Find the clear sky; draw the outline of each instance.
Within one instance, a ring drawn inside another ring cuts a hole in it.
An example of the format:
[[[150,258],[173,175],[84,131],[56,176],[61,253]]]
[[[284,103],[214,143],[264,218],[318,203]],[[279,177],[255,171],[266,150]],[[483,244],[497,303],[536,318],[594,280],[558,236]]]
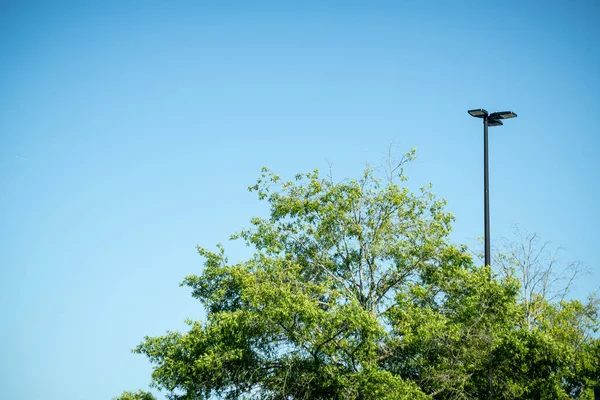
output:
[[[482,124],[468,115],[466,109],[513,110],[520,116],[490,131],[491,208],[492,240],[510,236],[513,223],[563,248],[563,260],[581,260],[596,273],[579,283],[576,296],[597,289],[600,279],[598,244],[600,173],[600,1],[587,1],[338,1],[111,1],[0,1],[0,355],[0,394],[7,400],[108,400],[125,389],[147,388],[151,369],[145,358],[129,352],[145,336],[184,328],[184,318],[202,318],[203,310],[179,284],[184,276],[201,271],[202,261],[194,248],[223,242],[236,259],[248,251],[227,241],[229,234],[248,224],[250,217],[264,215],[267,208],[246,190],[265,165],[284,176],[332,165],[334,178],[355,177],[367,163],[380,164],[390,144],[395,143],[399,154],[417,146],[418,158],[407,170],[414,188],[432,181],[435,192],[448,200],[448,209],[457,216],[452,241],[473,245],[483,232]]]

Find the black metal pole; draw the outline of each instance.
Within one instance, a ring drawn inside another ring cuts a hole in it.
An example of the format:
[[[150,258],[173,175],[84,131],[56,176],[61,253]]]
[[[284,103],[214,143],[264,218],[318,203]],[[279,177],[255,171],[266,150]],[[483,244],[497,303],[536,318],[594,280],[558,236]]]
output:
[[[488,267],[491,265],[490,256],[490,227],[489,204],[489,179],[488,156],[488,118],[486,115],[483,119],[484,127],[484,224],[485,260],[485,266]]]

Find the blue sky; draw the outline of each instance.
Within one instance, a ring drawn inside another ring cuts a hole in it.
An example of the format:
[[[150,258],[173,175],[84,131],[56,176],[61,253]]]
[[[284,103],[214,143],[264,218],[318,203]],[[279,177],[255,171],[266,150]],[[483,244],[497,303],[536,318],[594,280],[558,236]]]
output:
[[[482,233],[482,126],[467,114],[466,109],[514,110],[520,117],[490,131],[491,216],[492,240],[510,236],[513,223],[563,248],[563,260],[580,260],[595,272],[577,285],[576,297],[598,288],[600,272],[597,240],[599,183],[600,59],[600,4],[596,1],[402,1],[382,2],[206,2],[200,1],[0,2],[0,318],[1,397],[20,400],[109,399],[125,389],[148,388],[151,368],[144,358],[128,352],[145,336],[184,328],[184,318],[202,318],[203,310],[178,283],[188,274],[200,272],[202,261],[194,248],[224,242],[233,259],[244,257],[249,250],[227,242],[229,234],[246,226],[252,216],[265,215],[266,207],[245,189],[258,177],[261,166],[268,166],[284,176],[332,165],[334,178],[355,177],[367,163],[378,165],[392,142],[400,153],[418,147],[418,158],[407,170],[413,188],[431,182],[457,218],[452,240],[472,245]]]

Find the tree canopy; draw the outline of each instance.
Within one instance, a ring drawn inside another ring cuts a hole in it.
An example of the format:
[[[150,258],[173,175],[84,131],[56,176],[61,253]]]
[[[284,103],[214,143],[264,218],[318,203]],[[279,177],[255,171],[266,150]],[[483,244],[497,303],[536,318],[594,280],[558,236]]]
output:
[[[154,366],[151,385],[166,392],[168,399],[249,398],[274,399],[500,399],[593,398],[593,387],[599,380],[598,302],[593,298],[586,302],[536,298],[536,319],[530,319],[517,272],[495,276],[489,266],[476,266],[467,248],[450,243],[449,237],[454,216],[444,210],[445,202],[434,195],[427,186],[414,193],[402,185],[405,179],[401,165],[415,156],[413,150],[382,179],[368,167],[359,179],[336,182],[316,170],[285,181],[265,167],[256,184],[248,188],[271,206],[268,218],[252,218],[251,227],[233,235],[231,239],[242,240],[254,249],[253,257],[238,263],[230,263],[221,244],[215,250],[197,247],[205,262],[200,275],[188,275],[183,282],[208,311],[206,321],[189,321],[189,330],[147,338],[133,351],[146,355]]]

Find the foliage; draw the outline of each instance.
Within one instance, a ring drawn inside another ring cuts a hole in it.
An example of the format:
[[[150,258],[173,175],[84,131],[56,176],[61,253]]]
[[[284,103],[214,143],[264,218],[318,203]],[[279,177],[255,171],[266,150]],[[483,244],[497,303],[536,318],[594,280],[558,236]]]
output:
[[[526,326],[530,330],[539,322],[537,317],[541,317],[548,303],[560,303],[565,299],[577,279],[590,272],[579,262],[572,262],[562,267],[559,258],[560,249],[552,250],[548,242],[540,243],[540,237],[535,233],[523,233],[518,226],[514,227],[515,240],[502,240],[501,245],[494,260],[495,268],[500,276],[517,278],[520,284],[519,300],[525,308]]]
[[[152,394],[139,390],[141,391],[133,392],[126,391],[121,394],[122,395],[113,399],[115,400],[156,400],[156,399]]]
[[[540,398],[586,398],[597,381],[599,345],[594,333],[598,326],[598,303],[546,302],[533,327],[528,328],[519,277],[512,273],[496,279],[489,268],[475,266],[466,248],[451,244],[448,239],[453,217],[443,209],[446,203],[433,195],[428,187],[414,193],[396,183],[404,181],[401,164],[415,156],[413,151],[383,181],[369,168],[360,179],[334,182],[315,171],[286,182],[266,168],[251,190],[270,205],[270,218],[253,218],[251,228],[232,235],[256,250],[250,259],[234,264],[229,263],[222,245],[214,251],[199,246],[198,251],[205,260],[203,273],[186,277],[182,283],[207,309],[207,321],[188,321],[190,328],[187,332],[169,332],[163,336],[146,338],[134,351],[146,355],[154,365],[153,386],[166,391],[169,399],[246,398],[281,399],[470,399],[491,397],[519,399]]]

